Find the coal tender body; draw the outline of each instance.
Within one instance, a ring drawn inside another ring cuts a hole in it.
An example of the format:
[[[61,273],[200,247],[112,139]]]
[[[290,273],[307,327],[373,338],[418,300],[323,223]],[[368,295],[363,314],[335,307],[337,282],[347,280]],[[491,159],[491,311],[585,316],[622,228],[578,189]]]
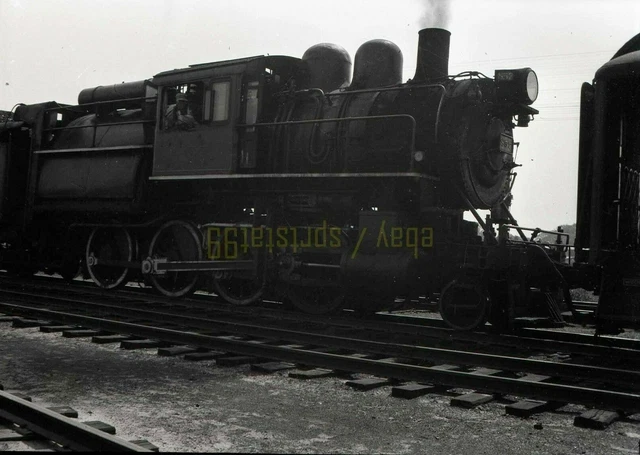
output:
[[[269,294],[306,312],[326,314],[348,307],[364,313],[395,307],[397,298],[439,294],[441,314],[451,327],[473,330],[487,321],[508,329],[516,316],[540,312],[558,317],[568,288],[561,272],[565,246],[533,244],[519,227],[523,242],[509,241],[507,230],[515,221],[508,210],[515,168],[513,128],[526,127],[537,111],[530,106],[537,97],[537,79],[532,69],[497,70],[493,79],[476,72],[448,75],[449,32],[438,28],[420,31],[416,75],[403,83],[401,49],[387,40],[373,40],[362,45],[355,56],[351,81],[351,58],[343,48],[328,43],[311,47],[302,57],[262,56],[196,65],[159,74],[148,80],[83,90],[76,106],[47,103],[18,107],[12,119],[0,128],[0,164],[4,165],[2,218],[3,268],[24,275],[41,269],[73,277],[79,264],[98,285],[110,290],[132,279],[143,280],[165,295],[178,298],[199,289],[214,291],[232,304],[247,305]],[[478,223],[463,220],[465,210],[473,213]],[[481,219],[477,209],[491,209],[491,215]]]

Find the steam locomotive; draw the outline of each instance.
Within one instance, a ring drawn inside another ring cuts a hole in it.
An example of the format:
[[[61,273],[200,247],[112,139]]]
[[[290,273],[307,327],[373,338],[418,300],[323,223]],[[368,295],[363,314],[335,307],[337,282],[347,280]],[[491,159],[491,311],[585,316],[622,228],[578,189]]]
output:
[[[147,80],[81,90],[77,106],[50,102],[20,106],[0,126],[0,233],[2,268],[21,275],[43,270],[74,278],[80,266],[103,289],[117,288],[132,280],[142,280],[167,297],[181,297],[197,290],[208,290],[237,305],[247,305],[271,295],[305,312],[324,315],[346,308],[365,313],[393,308],[399,297],[439,294],[440,311],[445,322],[456,329],[474,329],[488,321],[502,329],[510,329],[518,316],[541,314],[560,320],[565,305],[572,309],[569,287],[595,284],[602,273],[598,248],[608,246],[601,241],[585,261],[585,248],[604,227],[591,227],[599,214],[594,197],[582,197],[579,212],[578,264],[568,265],[568,235],[557,232],[551,244],[536,243],[516,221],[508,210],[515,173],[513,128],[526,127],[538,111],[530,106],[538,95],[538,79],[531,68],[496,70],[493,79],[477,72],[448,75],[450,33],[442,29],[420,30],[416,74],[403,83],[401,50],[388,40],[372,40],[359,47],[352,66],[350,55],[338,45],[320,44],[309,48],[301,59],[284,56],[260,56],[195,65],[159,74]],[[586,151],[609,131],[595,129],[595,138],[581,140],[581,190],[602,191],[602,184],[585,176],[589,167],[603,179],[611,177],[601,152]],[[478,223],[463,220],[465,210],[471,212]],[[484,220],[477,211],[491,210]],[[518,232],[519,240],[512,239],[508,231]]]

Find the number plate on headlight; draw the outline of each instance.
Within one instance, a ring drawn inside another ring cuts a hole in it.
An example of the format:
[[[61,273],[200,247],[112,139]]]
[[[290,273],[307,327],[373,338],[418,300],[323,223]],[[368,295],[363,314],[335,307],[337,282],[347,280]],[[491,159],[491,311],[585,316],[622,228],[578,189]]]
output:
[[[508,135],[503,133],[500,138],[500,152],[510,154],[514,153],[513,152],[513,139],[512,137]]]

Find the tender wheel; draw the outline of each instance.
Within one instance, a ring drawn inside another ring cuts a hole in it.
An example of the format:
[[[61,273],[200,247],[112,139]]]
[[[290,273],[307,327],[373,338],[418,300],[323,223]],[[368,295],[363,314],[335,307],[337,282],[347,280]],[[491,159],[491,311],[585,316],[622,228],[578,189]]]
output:
[[[130,234],[125,228],[112,228],[98,227],[93,230],[87,242],[85,261],[89,275],[96,284],[102,288],[107,289],[113,289],[125,285],[129,274],[129,268],[108,265],[107,261],[132,261],[135,254],[135,250],[134,243]]]
[[[179,220],[175,220],[166,223],[158,229],[151,242],[149,249],[149,257],[153,259],[165,259],[169,261],[201,261],[203,256],[200,233],[192,224]],[[185,296],[195,291],[199,276],[199,272],[169,271],[159,274],[149,274],[148,276],[155,289],[165,296],[177,298]]]
[[[345,296],[341,288],[337,286],[324,286],[320,287],[310,286],[301,286],[289,284],[287,292],[287,296],[294,307],[305,313],[319,315],[323,315],[335,313],[343,308]]]
[[[468,278],[462,277],[453,280],[442,291],[439,302],[439,307],[440,313],[444,321],[451,327],[457,330],[473,330],[485,324],[489,309],[489,304],[487,296],[479,282]]]

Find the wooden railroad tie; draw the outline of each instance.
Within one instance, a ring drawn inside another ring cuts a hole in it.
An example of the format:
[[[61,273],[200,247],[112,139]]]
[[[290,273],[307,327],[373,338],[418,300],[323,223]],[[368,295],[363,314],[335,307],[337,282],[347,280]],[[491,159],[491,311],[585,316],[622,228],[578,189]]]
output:
[[[391,385],[395,382],[390,379],[384,378],[364,378],[354,380],[346,381],[345,385],[360,391],[367,391],[371,390],[385,386]]]
[[[230,367],[232,366],[236,366],[253,363],[258,361],[258,358],[253,356],[239,355],[233,355],[231,356],[222,356],[215,359],[217,365],[222,366]]]
[[[48,407],[47,409],[60,414],[66,417],[73,418],[78,418],[78,412],[72,408],[68,406],[56,406],[52,407]]]
[[[40,332],[46,333],[50,333],[63,332],[65,331],[77,329],[78,328],[74,326],[64,325],[50,325],[48,326],[40,326]]]
[[[157,354],[160,356],[176,356],[180,355],[193,353],[200,352],[199,348],[195,348],[187,346],[172,346],[174,347],[158,348]]]
[[[606,429],[612,423],[624,417],[620,412],[591,409],[574,418],[574,425],[579,427],[602,430]]]
[[[120,335],[114,334],[116,335],[103,335],[93,336],[91,342],[98,344],[106,344],[120,342],[128,340],[133,340],[134,338],[130,336],[124,335]]]
[[[112,435],[116,435],[116,430],[114,426],[108,424],[101,421],[86,421],[81,423],[83,423],[83,424]]]
[[[280,371],[287,370],[295,368],[295,364],[290,363],[286,362],[269,362],[265,363],[255,363],[251,365],[250,370],[263,373],[274,373]]]
[[[0,420],[0,442],[28,441],[29,440],[39,439],[39,436],[31,431],[26,429],[14,426],[12,423]]]
[[[17,328],[26,328],[37,327],[45,325],[49,325],[52,324],[48,321],[30,319],[20,318],[18,317],[13,319],[12,327]]]
[[[225,353],[220,351],[209,351],[207,352],[203,352],[187,353],[184,357],[185,360],[192,361],[197,361],[214,360],[225,355]]]
[[[556,410],[565,405],[566,403],[550,401],[527,400],[522,400],[505,406],[506,414],[524,418],[528,418],[532,415],[539,413]]]
[[[128,441],[139,446],[145,449],[150,450],[154,452],[159,452],[159,448],[145,439],[140,439],[142,440],[132,440]]]
[[[80,338],[91,337],[100,335],[104,335],[104,332],[88,329],[73,329],[71,330],[66,330],[62,332],[62,336],[66,338]]]
[[[494,400],[496,395],[492,394],[488,394],[473,392],[454,397],[450,401],[450,406],[461,407],[470,409]]]
[[[391,396],[396,398],[413,399],[427,394],[434,393],[441,393],[445,391],[446,387],[438,385],[422,384],[407,384],[405,385],[397,386],[392,388]]]
[[[310,379],[314,379],[330,377],[336,376],[336,372],[332,370],[318,368],[310,370],[298,370],[291,372],[287,375],[292,378],[305,380]]]
[[[141,339],[143,340],[123,340],[120,345],[120,348],[126,350],[143,349],[166,347],[170,346],[170,344],[166,342],[157,340]]]

